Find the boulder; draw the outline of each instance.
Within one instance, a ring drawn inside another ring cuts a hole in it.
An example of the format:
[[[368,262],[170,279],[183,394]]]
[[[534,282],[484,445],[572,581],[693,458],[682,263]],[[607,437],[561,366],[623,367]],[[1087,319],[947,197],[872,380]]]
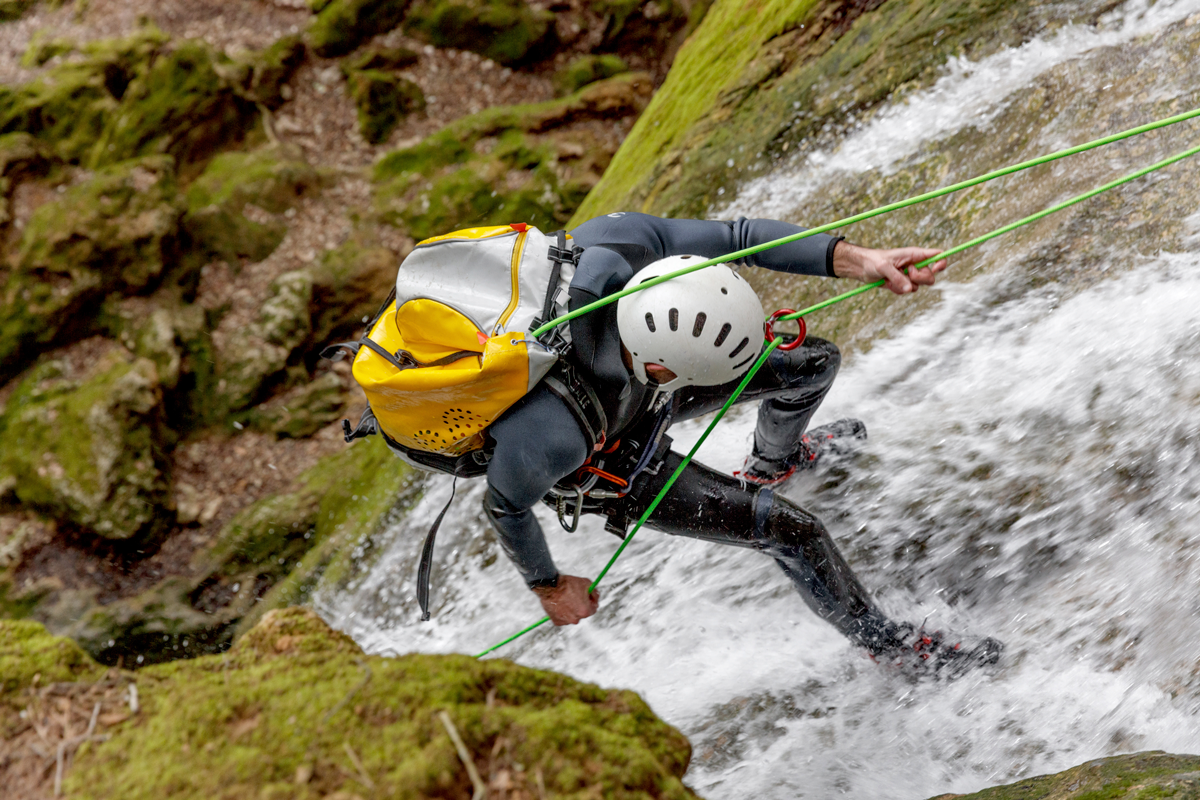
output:
[[[603,172],[618,142],[598,135],[586,122],[636,116],[650,99],[651,81],[644,73],[630,73],[591,84],[569,97],[537,104],[492,108],[454,122],[414,146],[392,151],[378,162],[374,171],[376,207],[383,218],[419,240],[469,225],[484,225],[523,221],[548,230],[562,226]]]
[[[1139,798],[1200,797],[1200,756],[1168,754],[1160,750],[1101,758],[1053,775],[1033,777],[1012,784],[990,788],[970,795],[941,795],[931,800],[1071,800],[1089,798],[1112,800],[1135,800]]]
[[[357,107],[360,132],[369,143],[376,144],[383,142],[407,115],[425,108],[425,97],[419,86],[410,80],[391,73],[373,69],[349,71],[348,76],[348,90]]]
[[[322,576],[338,582],[358,573],[352,553],[382,529],[393,510],[411,503],[420,493],[411,468],[393,456],[381,442],[362,442],[322,461],[299,477],[292,491],[264,498],[235,515],[221,530],[212,545],[197,552],[185,574],[166,579],[138,594],[99,606],[92,601],[74,609],[68,593],[44,593],[31,615],[58,633],[71,636],[98,660],[111,664],[123,657],[126,663],[155,663],[226,650],[238,630],[245,630],[270,609],[307,601]]]
[[[245,97],[270,109],[278,108],[287,99],[284,87],[306,58],[306,48],[301,35],[291,35],[280,39],[264,50],[252,52],[239,57],[238,61],[247,68],[241,83],[242,91]]]
[[[109,539],[127,539],[156,531],[167,521],[159,510],[167,499],[169,484],[159,445],[161,395],[155,363],[114,346],[80,378],[69,377],[64,362],[52,360],[37,366],[18,383],[0,418],[0,484],[10,477],[11,492],[24,505]]]
[[[270,381],[284,371],[296,348],[309,338],[311,330],[310,308],[314,283],[310,273],[303,269],[282,274],[272,284],[255,320],[249,325],[230,331],[223,343],[217,347],[216,386],[215,397],[210,398],[210,407],[218,417],[250,407],[258,402]]]
[[[136,672],[103,671],[69,644],[27,623],[0,622],[0,663],[7,667],[0,728],[27,731],[18,719],[18,708],[47,708],[43,682],[56,679],[53,703],[88,717],[99,702],[97,738],[79,747],[65,772],[64,795],[82,800],[158,798],[329,797],[470,797],[473,779],[462,757],[489,782],[491,796],[653,798],[680,800],[696,797],[681,783],[692,750],[682,734],[657,718],[645,702],[630,691],[605,689],[552,672],[460,655],[367,656],[348,636],[333,630],[311,611],[293,608],[271,612],[226,654],[147,667]],[[7,786],[26,759],[0,759],[0,780]],[[55,739],[73,734],[48,721],[41,734]],[[38,788],[50,793],[54,769],[40,771]]]
[[[404,28],[407,33],[437,46],[473,51],[499,63],[511,66],[532,62],[550,55],[557,41],[553,13],[519,0],[415,0],[404,20]]]
[[[252,220],[244,213],[247,203],[271,214],[280,214],[319,191],[321,181],[317,172],[300,158],[279,148],[272,147],[256,151],[223,153],[214,158],[186,191],[187,210],[182,223],[189,251],[205,260],[220,259],[236,266],[244,261],[257,262],[269,256],[285,237],[287,226],[282,219],[263,221]]]
[[[420,57],[417,53],[407,48],[401,47],[392,48],[379,46],[373,46],[365,48],[343,60],[341,65],[344,74],[348,77],[354,71],[372,70],[391,71],[402,70],[417,64]]]
[[[326,251],[319,262],[311,268],[313,280],[312,331],[309,348],[314,354],[330,342],[353,337],[379,309],[380,304],[394,283],[398,262],[396,254],[381,246],[354,237],[334,250]]]
[[[346,55],[374,36],[387,32],[399,25],[409,4],[409,0],[333,0],[322,6],[307,33],[308,40],[314,51],[321,57],[330,58]]]
[[[591,83],[609,78],[629,71],[629,68],[623,59],[616,55],[588,55],[577,57],[553,76],[557,94],[568,95]]]
[[[347,404],[348,395],[342,379],[335,372],[327,372],[253,409],[247,416],[247,424],[252,428],[275,434],[276,438],[305,438],[310,437],[329,424],[343,418]]]
[[[53,345],[79,337],[89,331],[100,300],[110,293],[136,293],[153,288],[176,258],[176,236],[181,209],[177,201],[174,176],[169,159],[159,157],[129,161],[97,172],[91,179],[66,189],[59,199],[39,207],[26,226],[14,257],[7,284],[0,288],[0,380],[10,376],[37,354]]]

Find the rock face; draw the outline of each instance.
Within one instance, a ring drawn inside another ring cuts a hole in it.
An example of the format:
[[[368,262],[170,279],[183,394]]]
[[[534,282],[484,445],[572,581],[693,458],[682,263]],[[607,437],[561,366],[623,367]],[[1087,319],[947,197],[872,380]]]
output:
[[[1139,798],[1200,797],[1200,756],[1175,755],[1154,751],[1098,759],[1054,775],[1041,776],[967,795],[941,795],[931,800],[1079,800],[1086,798],[1103,798],[1107,800],[1135,800]]]
[[[387,154],[375,167],[376,202],[381,214],[419,240],[453,228],[458,220],[473,219],[479,224],[497,224],[518,218],[549,231],[562,224],[599,178],[612,154],[614,145],[586,125],[589,121],[637,113],[651,95],[648,75],[634,73],[591,84],[569,97],[539,104],[491,109],[457,121],[417,145]]]
[[[419,238],[475,224],[524,220],[551,229],[562,225],[599,177],[664,73],[686,25],[679,5],[665,0],[578,3],[552,11],[524,0],[278,0],[205,16],[172,0],[127,14],[128,0],[99,5],[13,2],[0,6],[10,47],[0,54],[0,69],[14,82],[0,86],[0,449],[0,615],[27,616],[75,639],[102,662],[154,662],[221,651],[268,608],[305,601],[319,583],[337,589],[369,564],[383,529],[421,490],[408,469],[374,441],[346,448],[336,423],[363,408],[346,366],[318,359],[325,344],[357,338],[393,282],[397,265]]]
[[[27,375],[16,389],[0,419],[0,486],[6,487],[22,504],[72,523],[105,538],[126,539],[163,526],[155,507],[164,504],[170,486],[161,455],[160,389],[156,364],[118,348],[110,351],[79,380],[68,379],[62,362],[47,361]]]
[[[691,750],[681,733],[661,722],[634,692],[607,689],[500,660],[480,661],[464,656],[365,656],[349,638],[330,629],[310,611],[289,609],[270,613],[225,655],[150,667],[135,673],[111,673],[108,681],[125,690],[100,699],[103,740],[88,742],[77,751],[63,787],[69,798],[152,798],[388,796],[417,798],[470,796],[473,784],[451,735],[461,736],[466,755],[496,797],[500,791],[513,798],[602,796],[622,799],[695,797],[681,782]],[[32,623],[0,622],[0,665],[5,665],[0,724],[23,735],[13,707],[42,702],[32,675],[41,670],[43,680],[94,680],[97,670],[71,643],[49,637]],[[68,706],[83,699],[88,684],[59,684],[56,696]],[[0,780],[7,784],[22,762],[0,758]],[[129,712],[130,684],[137,684],[138,710]]]
[[[61,198],[38,208],[25,229],[7,281],[0,291],[0,378],[10,377],[40,350],[78,338],[90,330],[101,299],[113,292],[133,294],[153,287],[176,257],[176,239],[180,209],[176,199],[174,173],[169,159],[151,158],[122,163],[98,172],[95,177],[64,192]]]

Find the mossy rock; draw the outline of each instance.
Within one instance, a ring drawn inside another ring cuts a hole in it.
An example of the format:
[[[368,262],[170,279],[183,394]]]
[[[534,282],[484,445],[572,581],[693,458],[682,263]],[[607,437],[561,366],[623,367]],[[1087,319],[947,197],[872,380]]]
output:
[[[600,47],[606,50],[627,54],[654,52],[654,56],[669,47],[670,41],[689,20],[688,11],[680,4],[671,0],[590,0],[591,9],[605,18],[605,28]]]
[[[0,22],[11,21],[17,20],[24,16],[39,0],[0,0]]]
[[[554,75],[554,81],[557,92],[561,95],[570,94],[591,83],[630,71],[628,65],[617,55],[589,55],[577,57]]]
[[[246,415],[246,424],[254,429],[274,434],[278,438],[307,438],[344,416],[348,398],[346,390],[340,377],[334,373],[328,372],[273,399],[267,404],[257,407]]]
[[[30,42],[21,60],[21,65],[28,69],[40,67],[54,57],[76,51],[76,44],[71,40],[63,38],[50,38],[45,31],[39,31],[31,37]]]
[[[310,337],[311,327],[312,275],[304,269],[281,274],[271,285],[255,320],[250,324],[232,331],[223,345],[216,350],[216,385],[208,404],[210,419],[215,421],[260,402],[267,387],[284,372],[297,348]]]
[[[26,132],[0,135],[0,227],[8,225],[12,220],[10,201],[13,188],[21,181],[47,175],[52,165],[52,157],[47,148]]]
[[[771,169],[786,147],[860,119],[900,88],[908,92],[936,81],[950,56],[979,59],[1001,48],[1019,45],[1051,25],[1089,24],[1112,9],[1111,3],[1099,2],[1069,9],[1025,0],[960,0],[910,0],[846,4],[835,0],[773,0],[757,5],[734,0],[716,0],[700,25],[678,52],[668,77],[624,143],[602,181],[580,207],[571,225],[617,210],[636,210],[671,217],[703,217],[733,188]]]
[[[303,555],[284,577],[271,585],[262,598],[238,623],[238,632],[247,631],[267,610],[308,602],[317,586],[342,588],[369,568],[373,559],[367,553],[373,549],[370,544],[383,528],[405,512],[421,495],[422,485],[416,478],[418,474],[376,438],[355,443],[339,454],[327,457],[301,477],[302,489],[290,496],[293,507],[317,509]],[[289,548],[288,537],[295,535],[276,525],[275,548]],[[221,580],[229,584],[228,570],[223,570]],[[258,562],[256,575],[269,566]]]
[[[322,7],[307,32],[308,40],[314,51],[321,57],[332,58],[348,54],[373,37],[389,31],[399,25],[409,5],[409,0],[333,0]]]
[[[132,80],[93,148],[90,163],[96,166],[150,153],[165,153],[174,156],[181,166],[199,163],[225,147],[241,140],[257,120],[257,110],[252,102],[241,96],[227,76],[237,72],[229,58],[214,53],[205,43],[182,42],[172,51],[156,59],[148,71]]]
[[[1200,756],[1167,754],[1161,751],[1152,751],[1098,759],[1053,775],[1040,776],[966,795],[941,795],[933,800],[1066,800],[1145,800],[1170,797],[1183,798],[1200,797]]]
[[[7,283],[0,293],[0,379],[10,377],[40,351],[88,333],[101,299],[110,293],[144,292],[157,284],[166,269],[176,261],[177,229],[181,211],[170,159],[160,157],[130,161],[97,172],[91,179],[66,189],[58,200],[45,204],[36,211],[24,230]]]
[[[354,237],[334,250],[326,251],[319,262],[311,268],[313,279],[312,333],[310,345],[313,352],[318,352],[324,344],[354,336],[378,310],[379,304],[394,283],[398,264],[396,254],[383,247],[361,242]]]
[[[419,86],[410,80],[381,70],[368,69],[351,71],[348,78],[349,92],[357,108],[360,132],[369,143],[376,144],[383,142],[408,114],[425,109],[425,97]]]
[[[417,64],[420,58],[419,54],[405,47],[367,47],[343,60],[341,66],[344,74],[348,77],[355,71],[372,70],[391,71],[402,70]]]
[[[237,60],[249,68],[241,85],[245,96],[250,99],[274,110],[286,100],[283,88],[306,58],[306,48],[302,36],[297,34],[281,38],[264,50],[248,53]]]
[[[266,497],[238,513],[223,528],[212,545],[195,553],[186,575],[169,578],[138,594],[101,606],[53,592],[39,599],[31,615],[58,633],[71,636],[100,662],[157,663],[227,650],[237,631],[246,631],[269,609],[306,602],[323,576],[340,583],[358,572],[354,553],[420,496],[412,469],[390,453],[382,442],[361,443],[328,457],[299,477],[293,491]]]
[[[473,51],[504,65],[514,66],[538,60],[549,55],[557,42],[553,14],[518,0],[416,0],[404,20],[405,32],[436,46]]]
[[[652,91],[648,76],[633,72],[593,84],[568,97],[539,104],[492,108],[456,121],[412,147],[391,152],[377,163],[374,173],[376,206],[382,217],[419,240],[469,225],[496,224],[520,220],[548,230],[564,224],[607,165],[612,147],[582,126],[573,129],[569,126],[592,119],[606,120],[639,113]]]
[[[243,260],[257,263],[276,249],[285,236],[287,227],[282,219],[266,223],[249,219],[243,212],[246,205],[251,204],[271,213],[280,214],[320,190],[321,179],[317,172],[305,162],[274,147],[256,151],[224,153],[215,157],[188,190],[186,196],[188,210],[182,221],[189,250],[205,259],[221,259],[238,266]]]
[[[83,800],[156,798],[349,797],[350,793],[403,798],[470,796],[471,782],[438,712],[445,712],[477,764],[494,764],[514,787],[533,797],[541,783],[547,796],[577,798],[599,794],[617,800],[695,797],[680,781],[691,756],[687,739],[662,721],[633,692],[604,689],[549,672],[522,667],[502,660],[481,661],[465,656],[408,655],[396,659],[365,655],[348,637],[331,630],[310,611],[291,609],[270,613],[226,655],[153,666],[137,673],[141,711],[135,719],[113,730],[108,741],[85,745],[78,753],[65,785],[67,796]]]
[[[169,484],[159,446],[161,394],[155,364],[116,347],[100,360],[84,380],[65,379],[61,362],[49,361],[33,369],[17,386],[0,417],[0,474],[16,478],[14,492],[20,503],[109,539],[126,539],[153,532],[166,522],[158,510],[166,501]]]
[[[146,74],[169,38],[152,25],[122,39],[97,41],[81,47],[81,59],[56,66],[34,82],[18,87],[0,87],[0,133],[24,131],[51,145],[60,158],[70,162],[92,164],[111,163],[134,154],[118,153],[115,142],[112,149],[95,154],[97,142],[114,122],[131,83],[139,76]]]
[[[81,648],[69,639],[51,636],[42,625],[32,621],[0,620],[0,704],[18,705],[20,690],[30,687],[35,681],[42,686],[57,682],[71,682],[98,678],[103,672],[102,668],[89,658]]]

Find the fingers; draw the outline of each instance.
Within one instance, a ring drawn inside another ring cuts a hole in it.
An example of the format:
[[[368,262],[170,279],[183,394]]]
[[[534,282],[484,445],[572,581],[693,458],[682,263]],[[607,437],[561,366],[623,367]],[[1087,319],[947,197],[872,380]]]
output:
[[[916,268],[914,266],[938,255],[941,251],[932,249],[915,247],[896,250],[889,252],[892,257],[892,266],[906,278],[902,281],[885,274],[885,269],[880,269],[881,275],[888,279],[887,287],[896,294],[904,294],[915,292],[922,285],[929,286],[934,285],[937,273],[944,271],[948,264],[944,258],[932,264]]]

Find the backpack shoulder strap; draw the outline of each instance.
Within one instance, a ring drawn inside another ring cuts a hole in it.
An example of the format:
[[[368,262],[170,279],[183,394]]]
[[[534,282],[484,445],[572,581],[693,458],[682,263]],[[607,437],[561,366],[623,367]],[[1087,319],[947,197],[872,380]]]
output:
[[[565,359],[560,359],[542,381],[551,392],[563,400],[575,416],[589,439],[593,450],[600,449],[604,444],[606,439],[607,419],[598,397],[592,388]]]

